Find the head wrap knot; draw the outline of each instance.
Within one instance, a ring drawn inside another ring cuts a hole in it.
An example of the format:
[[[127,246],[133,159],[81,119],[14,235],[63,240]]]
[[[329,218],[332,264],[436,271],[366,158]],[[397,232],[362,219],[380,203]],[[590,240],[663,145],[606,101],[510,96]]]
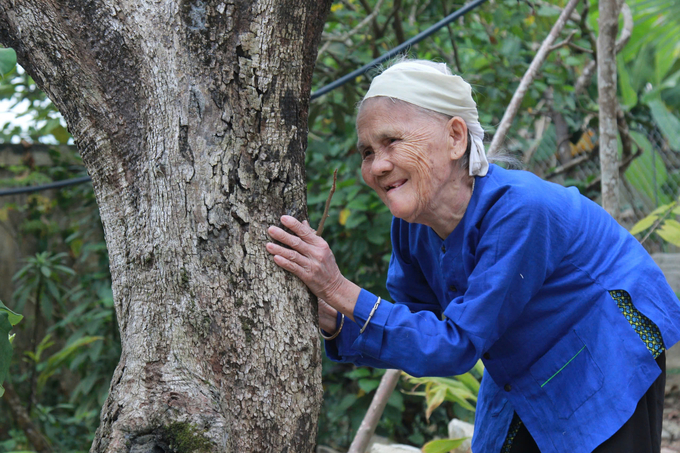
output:
[[[364,99],[380,96],[395,98],[424,108],[448,115],[452,117],[459,116],[465,121],[471,136],[469,170],[471,176],[485,176],[489,166],[483,143],[484,132],[479,122],[476,104],[471,95],[471,86],[459,76],[444,73],[435,67],[435,63],[415,60],[399,63],[392,66],[374,78]]]

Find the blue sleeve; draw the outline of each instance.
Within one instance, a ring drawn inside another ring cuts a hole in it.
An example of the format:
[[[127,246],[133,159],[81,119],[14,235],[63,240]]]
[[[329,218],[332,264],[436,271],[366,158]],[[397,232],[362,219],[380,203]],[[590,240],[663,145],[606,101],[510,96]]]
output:
[[[392,368],[398,368],[416,376],[441,376],[461,374],[468,371],[482,355],[519,317],[525,306],[538,291],[560,260],[569,241],[556,214],[560,207],[552,207],[537,195],[523,193],[522,197],[504,196],[484,208],[486,212],[480,216],[478,238],[474,246],[475,265],[468,279],[468,287],[464,294],[452,300],[444,311],[445,320],[441,320],[433,313],[425,311],[412,313],[406,305],[384,303],[379,306],[365,331],[351,345],[351,350],[365,358],[369,357]],[[374,305],[376,297],[363,289],[353,310],[357,325],[363,325]]]
[[[419,267],[404,255],[403,250],[408,250],[408,233],[399,219],[393,219],[391,229],[392,251],[388,272],[386,285],[391,297],[396,303],[404,305],[412,312],[417,312],[425,310],[435,313],[437,317],[441,317],[442,308]],[[359,325],[346,319],[341,334],[334,340],[324,342],[327,355],[331,360],[338,362],[350,362],[360,366],[371,366],[377,368],[393,368],[390,364],[362,354],[352,347],[359,335],[360,328],[363,324]],[[377,297],[367,293],[372,301],[370,311],[375,303]],[[338,315],[337,325],[340,325],[340,315]]]

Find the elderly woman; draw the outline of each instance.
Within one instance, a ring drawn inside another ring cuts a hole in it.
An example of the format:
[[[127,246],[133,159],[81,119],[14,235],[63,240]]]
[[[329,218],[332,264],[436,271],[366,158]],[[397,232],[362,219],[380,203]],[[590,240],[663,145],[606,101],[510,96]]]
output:
[[[327,335],[326,350],[331,359],[376,367],[402,369],[415,376],[448,376],[467,372],[481,357],[486,369],[478,398],[472,450],[476,453],[521,452],[659,452],[665,376],[665,350],[680,339],[680,304],[662,274],[641,245],[596,204],[581,196],[577,190],[546,182],[529,173],[487,164],[477,112],[469,85],[441,64],[408,60],[391,67],[375,78],[359,109],[356,122],[363,177],[394,215],[391,232],[393,250],[386,284],[394,304],[384,301],[343,277],[326,242],[306,224],[286,215],[280,219],[289,232],[272,225],[267,232],[277,243],[266,244],[277,265],[299,277],[319,298],[319,323]]]

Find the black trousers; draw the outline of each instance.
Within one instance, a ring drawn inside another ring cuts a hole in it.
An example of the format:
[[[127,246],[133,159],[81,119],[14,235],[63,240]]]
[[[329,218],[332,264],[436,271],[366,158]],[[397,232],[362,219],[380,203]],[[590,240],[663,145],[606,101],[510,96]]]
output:
[[[592,453],[659,453],[660,449],[666,375],[666,366],[665,351],[655,359],[662,372],[639,402],[633,415],[614,435],[595,449]],[[511,453],[540,453],[535,441],[524,425],[522,424],[512,443]]]

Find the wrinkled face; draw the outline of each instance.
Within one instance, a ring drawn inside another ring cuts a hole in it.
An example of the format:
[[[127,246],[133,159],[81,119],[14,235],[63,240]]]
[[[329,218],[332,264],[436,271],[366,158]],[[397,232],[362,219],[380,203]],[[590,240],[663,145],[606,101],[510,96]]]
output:
[[[369,98],[364,102],[357,118],[358,150],[362,157],[362,175],[365,181],[380,197],[394,216],[412,223],[419,223],[432,226],[439,220],[440,212],[455,193],[455,181],[460,179],[460,168],[456,160],[460,157],[459,152],[461,146],[449,130],[447,121],[430,116],[402,103],[395,103],[386,97]]]

